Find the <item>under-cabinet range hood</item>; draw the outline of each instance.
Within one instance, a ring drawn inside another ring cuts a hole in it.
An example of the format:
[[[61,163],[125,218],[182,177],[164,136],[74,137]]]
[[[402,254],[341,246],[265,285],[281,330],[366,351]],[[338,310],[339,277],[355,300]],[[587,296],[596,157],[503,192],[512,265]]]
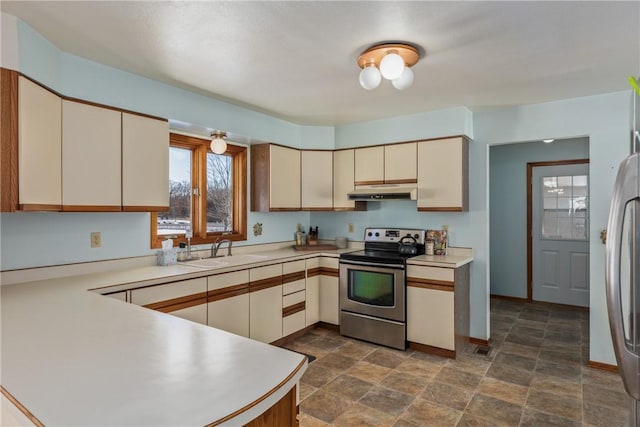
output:
[[[417,200],[417,187],[413,184],[384,184],[382,185],[372,185],[358,186],[352,191],[348,193],[349,200],[366,201],[395,200]]]

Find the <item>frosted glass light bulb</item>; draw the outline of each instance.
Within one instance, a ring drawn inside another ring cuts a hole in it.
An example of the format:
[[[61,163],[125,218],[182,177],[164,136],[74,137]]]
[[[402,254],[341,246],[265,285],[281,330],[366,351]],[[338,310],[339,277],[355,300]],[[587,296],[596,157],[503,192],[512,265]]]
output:
[[[222,154],[226,151],[227,145],[224,139],[217,137],[212,140],[210,146],[212,152],[216,154]]]
[[[377,88],[380,84],[381,80],[381,76],[379,70],[375,67],[376,66],[372,64],[362,69],[359,75],[359,80],[360,84],[363,88],[367,90],[371,90]]]
[[[402,73],[405,67],[404,60],[399,54],[395,53],[389,53],[384,57],[380,63],[380,72],[382,76],[389,80],[393,80],[399,77]]]
[[[392,80],[392,84],[395,88],[399,90],[403,90],[409,88],[412,84],[414,77],[414,75],[410,67],[405,67],[401,75],[397,79]]]

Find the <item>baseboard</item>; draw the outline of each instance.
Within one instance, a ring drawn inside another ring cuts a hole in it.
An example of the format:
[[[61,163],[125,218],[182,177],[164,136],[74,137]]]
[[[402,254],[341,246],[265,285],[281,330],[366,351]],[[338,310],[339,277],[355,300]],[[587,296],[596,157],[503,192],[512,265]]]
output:
[[[553,307],[567,309],[571,309],[577,311],[588,311],[591,309],[589,307],[585,307],[563,304],[555,303],[540,301],[530,301],[526,298],[498,295],[494,294],[490,294],[490,298],[503,300],[521,303],[526,303],[536,305],[549,307]]]
[[[423,344],[413,342],[409,342],[409,348],[422,352],[439,356],[454,359],[456,358],[456,352],[451,350],[444,349]]]
[[[469,337],[469,343],[477,345],[486,346],[490,346],[490,340],[481,339],[472,337]]]
[[[587,366],[594,369],[605,371],[613,373],[618,373],[619,371],[617,366],[599,362],[591,361],[592,360],[588,361]]]
[[[285,345],[290,342],[295,340],[306,334],[312,330],[318,327],[318,323],[315,323],[300,330],[286,336],[270,343],[272,345],[281,347]]]
[[[340,326],[325,322],[321,321],[315,324],[321,328],[327,329],[339,333],[340,329]]]
[[[525,303],[529,302],[527,298],[522,298],[518,297],[508,296],[494,294],[490,294],[490,298],[499,299],[508,301]]]

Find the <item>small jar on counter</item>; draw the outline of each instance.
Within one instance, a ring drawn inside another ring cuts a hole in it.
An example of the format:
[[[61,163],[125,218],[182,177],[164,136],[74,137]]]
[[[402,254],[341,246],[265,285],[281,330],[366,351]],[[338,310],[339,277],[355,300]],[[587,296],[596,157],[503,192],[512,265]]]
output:
[[[434,244],[432,241],[428,241],[425,245],[425,254],[428,255],[434,255]]]

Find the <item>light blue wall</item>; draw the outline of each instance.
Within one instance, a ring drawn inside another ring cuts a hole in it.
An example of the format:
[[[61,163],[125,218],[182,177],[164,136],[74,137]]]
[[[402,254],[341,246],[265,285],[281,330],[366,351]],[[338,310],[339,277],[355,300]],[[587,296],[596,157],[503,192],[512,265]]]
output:
[[[474,114],[475,142],[490,145],[539,140],[550,137],[560,139],[587,136],[589,140],[590,172],[590,329],[590,360],[611,364],[616,363],[611,342],[605,299],[604,278],[604,248],[599,239],[600,231],[606,228],[612,190],[619,163],[629,152],[629,121],[631,114],[631,91],[620,92],[532,105],[493,110]],[[638,71],[630,70],[633,75]]]
[[[560,140],[550,144],[534,142],[494,146],[490,148],[490,286],[491,294],[523,298],[527,298],[527,241],[526,208],[527,200],[526,177],[527,163],[554,160],[582,159],[589,157],[589,143],[587,137],[578,139]]]

